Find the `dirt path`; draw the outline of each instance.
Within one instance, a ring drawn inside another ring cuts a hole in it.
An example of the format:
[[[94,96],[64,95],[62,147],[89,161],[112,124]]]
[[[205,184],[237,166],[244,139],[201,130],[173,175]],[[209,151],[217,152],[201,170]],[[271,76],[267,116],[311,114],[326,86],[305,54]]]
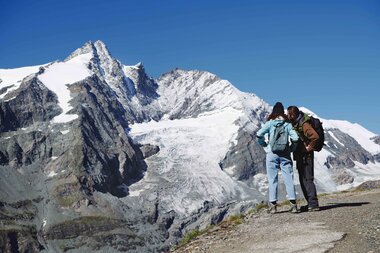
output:
[[[376,253],[380,252],[380,189],[369,191],[343,193],[320,197],[321,211],[317,212],[303,212],[296,214],[285,212],[270,215],[263,211],[246,217],[243,224],[235,226],[217,226],[183,247],[173,252],[178,253],[216,252],[223,253],[279,252],[283,253],[292,252],[318,252],[340,253],[353,252]]]

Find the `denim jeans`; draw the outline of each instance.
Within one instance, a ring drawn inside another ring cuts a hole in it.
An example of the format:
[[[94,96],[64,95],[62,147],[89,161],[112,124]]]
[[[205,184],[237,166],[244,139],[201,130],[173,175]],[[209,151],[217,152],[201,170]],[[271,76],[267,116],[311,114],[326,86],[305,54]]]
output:
[[[282,155],[277,154],[270,152],[266,154],[266,167],[269,186],[269,201],[272,202],[277,201],[278,181],[278,173],[279,169],[281,169],[286,189],[287,193],[287,198],[290,200],[295,200],[296,198],[295,188],[293,180],[294,177],[293,172],[292,161],[289,153]]]

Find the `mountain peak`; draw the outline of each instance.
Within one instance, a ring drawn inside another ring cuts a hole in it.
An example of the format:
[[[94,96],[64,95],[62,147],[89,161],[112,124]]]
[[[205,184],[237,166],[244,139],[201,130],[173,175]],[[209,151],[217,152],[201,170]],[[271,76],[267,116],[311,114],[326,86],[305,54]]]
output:
[[[96,40],[94,44],[93,42],[94,49],[95,48],[98,55],[104,55],[110,57],[111,57],[111,55],[107,47],[104,42],[100,41],[102,40],[97,40],[97,42]]]
[[[98,40],[94,42],[90,41],[86,42],[83,46],[77,49],[73,52],[64,60],[65,62],[70,60],[71,59],[76,57],[79,55],[90,53],[92,52],[94,56],[97,55],[105,55],[109,57],[111,57],[111,55],[105,43],[100,40]]]
[[[124,65],[124,68],[128,70],[129,71],[140,71],[145,72],[145,68],[142,62],[138,62],[137,64],[133,65]]]
[[[92,41],[88,41],[81,47],[72,52],[68,57],[64,60],[65,62],[71,60],[71,59],[83,54],[89,53],[94,51],[95,49],[94,45]]]
[[[143,69],[144,70],[145,69],[143,63],[141,62],[139,62],[134,66],[139,69]]]

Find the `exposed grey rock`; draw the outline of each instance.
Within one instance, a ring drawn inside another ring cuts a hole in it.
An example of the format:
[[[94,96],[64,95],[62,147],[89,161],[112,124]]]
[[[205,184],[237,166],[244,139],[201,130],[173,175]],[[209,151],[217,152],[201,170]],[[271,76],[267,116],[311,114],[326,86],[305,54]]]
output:
[[[337,185],[339,185],[353,182],[354,178],[351,174],[344,170],[356,167],[354,161],[364,164],[368,164],[368,162],[375,162],[376,157],[371,154],[362,147],[357,141],[347,134],[338,129],[329,129],[325,134],[325,143],[328,143],[324,148],[330,151],[336,156],[328,156],[325,165],[331,170],[332,178]],[[332,132],[335,137],[339,139],[339,142],[328,133]]]
[[[42,85],[36,77],[33,77],[22,82],[21,87],[16,91],[8,93],[5,98],[12,97],[17,93],[17,97],[8,101],[6,99],[0,101],[0,132],[14,131],[20,128],[24,128],[29,126],[36,122],[48,121],[61,112],[60,108],[57,104],[57,99],[55,94]]]
[[[369,181],[365,182],[360,185],[356,187],[356,189],[361,190],[366,190],[380,188],[380,180],[377,180],[373,181]]]
[[[338,156],[337,160],[341,160],[343,161],[349,159],[353,161],[357,161],[363,164],[367,164],[370,161],[374,161],[373,156],[367,151],[353,138],[347,134],[342,132],[341,130],[335,129],[328,129],[339,139],[339,143],[327,133],[325,136],[325,144],[326,142],[328,147],[327,149],[332,151],[332,153]]]
[[[95,43],[90,42],[85,44],[83,47],[75,51],[68,59],[84,53],[92,52],[94,56],[90,62],[88,68],[92,70],[102,82],[110,87],[113,94],[123,106],[125,111],[125,116],[129,122],[141,122],[153,119],[158,120],[162,115],[157,109],[153,109],[158,106],[154,103],[158,95],[156,91],[158,87],[157,83],[152,78],[148,77],[142,64],[139,64],[135,66],[123,66],[119,61],[112,57],[104,43],[100,41],[96,41]]]
[[[342,169],[338,169],[334,171],[332,178],[337,185],[339,185],[351,183],[354,181],[354,176],[349,174],[346,170]]]
[[[242,129],[238,132],[237,141],[237,145],[230,149],[226,155],[224,159],[220,164],[222,169],[230,167],[234,167],[234,172],[231,176],[240,179],[238,180],[246,181],[250,179],[258,173],[265,173],[266,169],[265,164],[265,153],[262,147],[256,142],[255,137],[255,133],[249,133]]]
[[[375,155],[374,156],[375,161],[380,162],[380,153]]]
[[[159,95],[157,93],[158,85],[155,81],[155,80],[151,78],[147,75],[144,67],[142,63],[138,63],[136,66],[130,67],[127,69],[128,77],[133,83],[136,88],[137,97],[142,105],[145,106],[151,103],[156,99],[157,99]]]
[[[38,241],[38,233],[35,227],[31,223],[36,216],[38,211],[32,202],[37,202],[41,200],[35,199],[33,201],[29,200],[19,201],[10,203],[0,202],[0,251],[5,253],[22,252],[38,252],[45,248]]]
[[[148,144],[146,145],[142,145],[140,148],[141,151],[143,155],[144,159],[149,157],[159,152],[159,147],[155,145],[152,145]]]
[[[30,235],[34,240],[26,250],[34,253],[40,243],[52,251],[55,246],[51,241],[62,240],[61,246],[68,250],[72,244],[77,248],[86,245],[96,249],[97,240],[65,241],[71,234],[56,234],[56,232],[67,233],[62,228],[67,227],[67,232],[83,234],[81,229],[87,229],[85,222],[74,222],[81,219],[80,210],[94,209],[101,213],[101,209],[93,195],[97,190],[120,197],[128,195],[127,185],[141,178],[145,167],[142,153],[138,147],[132,143],[125,131],[128,126],[126,113],[122,105],[112,98],[112,91],[96,75],[71,86],[73,111],[79,115],[79,119],[65,124],[51,124],[50,120],[60,112],[55,95],[43,86],[35,77],[22,84],[15,98],[6,102],[1,101],[2,139],[4,145],[0,146],[0,162],[5,168],[1,170],[8,182],[1,184],[2,199],[11,204],[12,199],[23,198],[27,199],[39,195],[43,200],[38,204],[34,204],[34,218],[23,222],[35,232],[24,235],[20,233],[14,237],[21,250],[21,239]],[[134,249],[147,239],[131,241],[127,238],[133,237],[138,238],[139,229],[135,229],[132,236],[124,222],[116,221],[117,228],[122,230],[114,245],[128,245],[128,249]],[[104,227],[98,225],[90,228],[93,234],[105,240]],[[49,227],[41,230],[43,221],[47,223],[46,216],[48,216]],[[17,187],[20,193],[11,195],[11,187]],[[78,211],[72,212],[61,213],[67,208]],[[44,239],[36,239],[41,232]],[[0,246],[4,248],[10,246],[6,243]],[[107,220],[107,226],[115,224]],[[21,222],[20,218],[16,217],[17,222]]]
[[[343,156],[335,157],[329,156],[327,159],[327,161],[326,166],[329,168],[343,169],[344,168],[353,168],[355,165],[353,161],[347,156],[349,155],[345,155]]]
[[[373,141],[378,144],[380,145],[380,136],[377,136],[373,138]]]

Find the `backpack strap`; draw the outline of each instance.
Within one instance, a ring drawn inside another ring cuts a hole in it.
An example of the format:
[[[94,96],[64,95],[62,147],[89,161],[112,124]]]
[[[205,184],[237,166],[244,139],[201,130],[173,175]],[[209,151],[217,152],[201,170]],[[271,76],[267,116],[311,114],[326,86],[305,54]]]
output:
[[[294,127],[299,136],[301,140],[302,141],[306,143],[308,142],[308,138],[305,136],[303,128],[304,123],[309,122],[310,120],[310,116],[305,113],[301,112],[303,115],[299,122],[298,121]]]
[[[280,122],[274,125],[272,126],[276,128],[283,126],[285,123],[285,121],[281,122]],[[270,135],[268,135],[268,138],[270,142]]]

